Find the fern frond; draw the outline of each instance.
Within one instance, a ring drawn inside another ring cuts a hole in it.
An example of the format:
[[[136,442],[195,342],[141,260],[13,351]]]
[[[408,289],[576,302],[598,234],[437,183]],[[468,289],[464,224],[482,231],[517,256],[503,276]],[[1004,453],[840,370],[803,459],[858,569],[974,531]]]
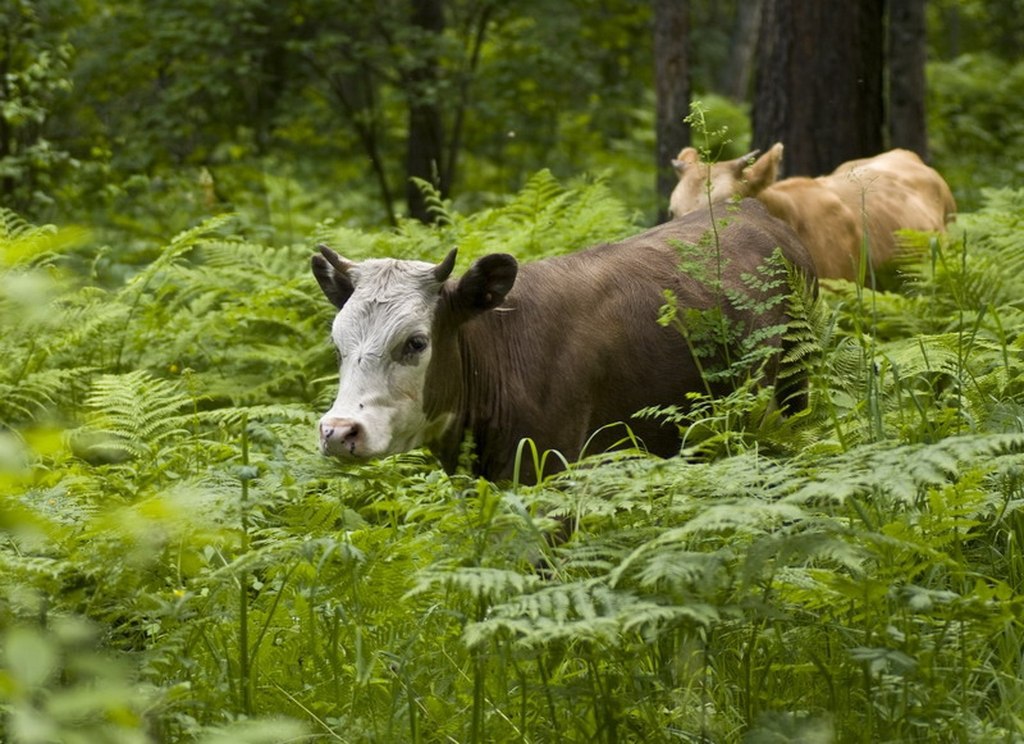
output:
[[[656,637],[659,632],[682,625],[689,628],[711,625],[719,619],[719,610],[713,605],[698,601],[674,604],[658,602],[638,596],[632,592],[612,589],[598,579],[546,587],[492,608],[487,619],[467,625],[463,634],[464,641],[471,649],[491,640],[512,639],[516,645],[528,648],[568,642],[576,643],[591,642],[607,647],[620,646],[631,632],[640,632],[650,638]]]
[[[13,211],[5,207],[0,207],[0,267],[7,269],[23,268],[48,256],[66,249],[82,240],[83,234],[81,230],[66,229],[60,230],[54,225],[37,226],[29,223]]]
[[[29,223],[14,211],[4,207],[0,207],[0,241],[11,241],[44,232],[48,233],[54,231],[54,227],[39,228]]]
[[[489,603],[522,593],[536,586],[539,580],[536,576],[525,575],[520,572],[504,569],[481,567],[463,567],[447,568],[442,564],[436,565],[419,576],[416,585],[406,594],[410,597],[439,587],[460,592],[476,600]]]
[[[85,403],[92,410],[90,429],[110,439],[103,446],[122,451],[133,458],[152,455],[162,443],[187,434],[187,425],[192,419],[180,412],[193,402],[188,395],[174,382],[157,378],[142,369],[127,373],[103,375],[96,379]]]
[[[451,226],[454,222],[454,217],[445,203],[438,189],[430,181],[412,176],[411,180],[423,196],[427,211],[433,218],[436,224]]]
[[[8,425],[31,420],[47,409],[60,407],[60,403],[67,403],[75,399],[95,370],[87,367],[71,367],[69,368],[46,368],[18,378],[11,377],[13,384],[5,382],[7,375],[0,379],[0,419]]]
[[[266,405],[234,406],[200,411],[195,414],[198,421],[215,425],[234,428],[238,427],[244,419],[251,421],[271,421],[305,425],[312,425],[317,420],[318,416],[314,411],[304,408],[284,403],[264,404]]]
[[[458,223],[460,255],[464,248],[465,258],[496,251],[509,252],[524,260],[569,252],[602,242],[608,242],[636,232],[623,207],[603,182],[586,183],[573,187],[565,187],[546,169],[533,175],[512,201],[503,206],[468,217]]]
[[[492,608],[487,619],[467,625],[464,631],[464,641],[471,648],[489,640],[506,634],[524,647],[541,646],[560,641],[597,641],[613,644],[618,638],[620,625],[619,608],[630,603],[632,595],[611,591],[599,580],[590,580],[541,588],[534,592],[516,597],[510,601]]]
[[[565,197],[566,191],[552,173],[547,169],[542,169],[531,176],[509,204],[501,209],[501,216],[506,220],[523,224],[529,224],[537,221],[539,215],[549,209]]]
[[[933,444],[903,445],[894,448],[891,443],[864,445],[828,459],[816,461],[809,472],[810,477],[793,483],[793,490],[782,498],[787,501],[798,503],[839,504],[854,496],[874,499],[889,498],[898,503],[914,504],[924,489],[942,486],[950,480],[958,477],[963,467],[981,461],[989,461],[994,465],[997,458],[1018,453],[1024,448],[1024,434],[985,434],[949,437]]]
[[[709,577],[726,568],[726,563],[722,556],[712,552],[693,550],[684,533],[678,529],[669,530],[639,546],[609,574],[610,586],[615,587],[634,583],[646,591],[661,591],[680,592],[707,581]]]
[[[230,213],[209,218],[201,223],[176,235],[157,258],[127,282],[121,293],[128,295],[137,294],[147,289],[152,280],[198,246],[201,242],[223,228],[235,218]]]

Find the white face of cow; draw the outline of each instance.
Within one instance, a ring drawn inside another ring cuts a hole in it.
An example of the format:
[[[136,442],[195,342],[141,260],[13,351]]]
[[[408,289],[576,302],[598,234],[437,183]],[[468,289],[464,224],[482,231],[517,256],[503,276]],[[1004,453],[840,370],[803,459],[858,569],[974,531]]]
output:
[[[429,368],[434,350],[435,317],[438,312],[442,293],[455,261],[454,249],[440,265],[391,259],[372,259],[355,265],[322,245],[320,255],[313,257],[313,271],[323,291],[339,310],[332,325],[332,338],[339,355],[339,390],[334,404],[319,422],[319,438],[321,453],[343,459],[378,458],[420,447],[438,437],[450,422],[451,412],[427,414],[425,404]],[[459,306],[459,300],[473,311],[488,309],[501,302],[515,278],[515,263],[513,259],[511,277],[497,287],[498,275],[480,279],[479,265],[494,256],[481,259],[449,293],[449,306]],[[490,305],[473,304],[474,294],[491,288]],[[474,275],[479,281],[465,282]]]
[[[339,354],[339,392],[334,404],[321,421],[320,436],[321,449],[325,454],[356,458],[379,457],[414,448],[424,441],[429,429],[439,423],[427,420],[423,406],[426,372],[431,356],[431,330],[441,284],[434,275],[432,264],[384,259],[368,261],[353,268],[349,275],[354,285],[354,292],[335,317],[331,336]]]

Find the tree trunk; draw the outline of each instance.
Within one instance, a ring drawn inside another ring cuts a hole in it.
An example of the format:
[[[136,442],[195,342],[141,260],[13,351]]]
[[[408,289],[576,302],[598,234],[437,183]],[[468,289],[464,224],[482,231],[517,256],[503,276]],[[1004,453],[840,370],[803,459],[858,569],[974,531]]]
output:
[[[10,101],[10,83],[8,77],[9,70],[14,67],[13,60],[13,46],[12,37],[14,32],[11,27],[5,26],[0,29],[2,33],[2,48],[0,48],[0,101]],[[7,158],[13,156],[15,149],[14,134],[5,114],[0,110],[0,165]],[[14,176],[4,175],[0,180],[0,205],[7,206],[13,206],[13,199],[15,184]]]
[[[678,180],[670,163],[681,148],[689,144],[689,126],[684,120],[689,112],[690,87],[688,57],[689,8],[687,0],[654,0],[654,78],[656,98],[656,168],[657,220],[662,223],[667,217],[668,200]]]
[[[447,150],[447,160],[441,173],[442,183],[446,184],[445,194],[454,188],[458,169],[458,157],[462,147],[462,135],[470,98],[470,86],[478,68],[488,26],[493,13],[497,6],[497,2],[485,2],[479,8],[479,14],[474,17],[472,25],[474,31],[466,65],[459,77],[458,92]]]
[[[883,149],[883,0],[764,0],[753,112],[753,145],[764,150],[780,140],[785,146],[784,175],[821,175],[844,161],[877,153]]]
[[[745,0],[737,3],[728,59],[719,76],[718,85],[720,92],[739,102],[748,100],[754,53],[761,19],[762,0]]]
[[[925,97],[926,32],[925,23],[925,0],[889,0],[889,23],[888,46],[889,72],[889,122],[890,146],[906,148],[915,152],[924,160],[928,160],[928,152]]]
[[[449,189],[448,176],[444,171],[443,144],[444,140],[443,125],[439,96],[437,92],[439,76],[436,48],[445,27],[443,0],[412,0],[412,25],[422,32],[426,50],[415,67],[409,72],[405,80],[409,105],[409,124],[406,161],[406,198],[410,216],[424,222],[433,221],[419,187],[410,179],[418,178],[430,183],[445,197]]]

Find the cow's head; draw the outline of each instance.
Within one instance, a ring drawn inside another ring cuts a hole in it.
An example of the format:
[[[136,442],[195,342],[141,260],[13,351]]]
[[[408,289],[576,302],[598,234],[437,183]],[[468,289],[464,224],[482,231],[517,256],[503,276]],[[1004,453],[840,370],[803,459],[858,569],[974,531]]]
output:
[[[439,438],[451,423],[456,402],[453,395],[443,400],[432,387],[452,390],[451,376],[460,374],[456,335],[459,324],[501,304],[515,281],[518,264],[508,254],[491,254],[478,259],[458,281],[448,281],[457,256],[454,248],[440,264],[391,259],[373,259],[354,264],[325,246],[319,246],[320,253],[312,257],[312,271],[327,298],[339,309],[332,326],[332,338],[339,355],[339,391],[334,404],[318,423],[321,452],[344,459],[378,458],[420,447]]]
[[[777,142],[767,153],[760,157],[758,149],[737,159],[715,163],[709,166],[701,161],[697,150],[691,147],[684,148],[672,162],[679,180],[670,198],[669,212],[673,219],[707,207],[709,203],[717,204],[733,198],[756,197],[759,192],[776,181],[782,159],[783,145]]]

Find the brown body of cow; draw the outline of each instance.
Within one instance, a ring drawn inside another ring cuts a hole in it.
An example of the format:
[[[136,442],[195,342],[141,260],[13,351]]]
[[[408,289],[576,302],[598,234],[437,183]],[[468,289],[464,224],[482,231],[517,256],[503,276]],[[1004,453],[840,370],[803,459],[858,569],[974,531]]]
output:
[[[770,212],[791,225],[811,252],[819,278],[859,279],[862,247],[868,251],[866,280],[876,277],[876,284],[884,288],[892,284],[891,276],[902,249],[896,232],[905,229],[928,232],[944,231],[956,212],[954,197],[944,179],[911,151],[895,149],[873,157],[845,162],[828,175],[815,178],[797,177],[777,180],[784,146],[777,144],[751,164],[750,156],[709,166],[701,162],[693,147],[684,148],[673,162],[680,179],[672,195],[670,209],[675,218],[708,206],[709,196],[712,203],[740,197],[755,197],[764,203]]]
[[[705,390],[701,373],[681,332],[657,323],[667,289],[675,293],[679,307],[705,309],[723,305],[720,292],[680,270],[682,251],[692,262],[695,251],[711,272],[715,250],[708,215],[694,214],[622,241],[518,266],[510,255],[494,254],[481,258],[458,280],[446,278],[455,256],[432,270],[439,284],[429,287],[431,266],[414,262],[394,262],[393,274],[409,263],[424,274],[428,297],[437,296],[428,327],[430,355],[423,365],[420,442],[395,432],[392,438],[402,444],[365,451],[353,435],[369,425],[355,420],[373,393],[346,393],[346,361],[343,357],[338,401],[320,423],[321,451],[347,459],[380,456],[413,446],[427,445],[450,473],[457,466],[465,435],[470,434],[476,450],[476,472],[491,479],[512,478],[519,441],[530,437],[540,450],[556,450],[571,462],[586,452],[600,452],[623,440],[624,429],[607,425],[625,421],[647,450],[663,457],[679,453],[680,439],[677,427],[633,414],[645,407],[685,403],[685,393]],[[755,273],[777,250],[813,280],[813,263],[794,232],[752,199],[724,210],[717,237],[721,247],[723,286],[758,298],[790,292],[788,285],[751,290],[741,277]],[[335,326],[335,340],[346,333],[345,303],[358,296],[360,267],[329,252],[313,258],[314,272],[326,294],[340,310]],[[787,302],[776,302],[760,313],[724,302],[725,313],[748,331],[786,322]],[[525,482],[535,481],[532,466],[524,464],[520,477]],[[774,377],[780,354],[775,354],[764,375]],[[363,300],[378,305],[387,292],[375,287],[375,297]],[[765,342],[781,349],[783,340],[777,335]],[[400,334],[384,348],[402,348]],[[352,377],[352,389],[373,387]],[[560,468],[557,457],[550,457],[548,471]],[[347,338],[338,347],[358,347]],[[395,357],[413,363],[404,351]],[[414,349],[428,348],[421,339]]]

